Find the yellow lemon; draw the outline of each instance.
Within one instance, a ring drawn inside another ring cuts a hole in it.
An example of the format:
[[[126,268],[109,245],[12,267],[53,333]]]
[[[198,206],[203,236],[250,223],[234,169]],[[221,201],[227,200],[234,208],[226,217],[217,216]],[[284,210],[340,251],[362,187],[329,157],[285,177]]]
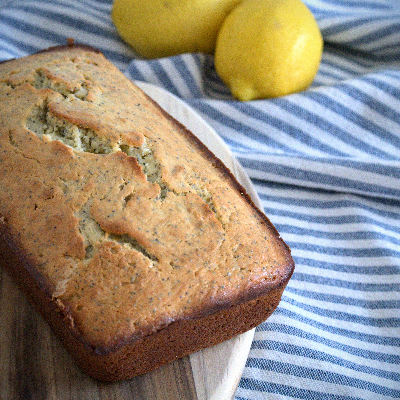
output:
[[[227,15],[241,0],[115,0],[112,9],[112,20],[120,36],[140,55],[147,58],[158,58],[188,52],[195,52],[214,53],[215,43],[220,26]]]
[[[312,13],[301,0],[244,0],[235,7],[225,20],[218,34],[215,52],[215,68],[220,77],[230,89],[234,97],[242,101],[280,96],[305,90],[312,82],[319,68],[323,46],[323,41],[321,33]]]

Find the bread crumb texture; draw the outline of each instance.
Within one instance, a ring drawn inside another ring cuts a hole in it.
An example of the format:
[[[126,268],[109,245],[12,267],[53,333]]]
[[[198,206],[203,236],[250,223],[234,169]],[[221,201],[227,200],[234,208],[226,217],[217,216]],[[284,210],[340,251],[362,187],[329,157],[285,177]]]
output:
[[[237,303],[257,292],[264,293],[284,279],[290,254],[266,219],[250,204],[223,169],[215,167],[216,161],[178,124],[167,115],[100,54],[77,47],[68,51],[46,52],[0,65],[0,215],[45,284],[44,289],[69,316],[71,327],[91,345],[110,349],[120,343],[152,333],[177,320],[188,318]]]

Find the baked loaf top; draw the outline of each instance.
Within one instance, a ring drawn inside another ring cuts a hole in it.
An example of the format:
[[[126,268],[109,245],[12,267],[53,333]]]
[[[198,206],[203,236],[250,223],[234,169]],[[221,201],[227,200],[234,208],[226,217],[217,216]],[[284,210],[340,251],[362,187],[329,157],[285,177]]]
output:
[[[175,321],[207,315],[223,308],[250,300],[286,283],[293,271],[293,262],[288,249],[266,217],[254,205],[230,173],[194,136],[162,110],[98,52],[85,47],[67,46],[0,64],[0,216],[18,249],[29,261],[30,274],[68,317],[68,324],[84,342],[105,352],[159,330]]]

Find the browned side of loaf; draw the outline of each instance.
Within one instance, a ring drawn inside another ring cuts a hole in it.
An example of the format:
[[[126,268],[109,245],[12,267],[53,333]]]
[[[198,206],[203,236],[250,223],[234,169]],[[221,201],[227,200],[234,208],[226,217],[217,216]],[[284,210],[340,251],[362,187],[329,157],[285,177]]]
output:
[[[255,299],[227,308],[220,310],[213,314],[198,318],[188,319],[173,323],[164,329],[144,338],[127,343],[115,351],[100,353],[94,348],[84,343],[77,332],[71,329],[68,313],[63,312],[52,298],[46,292],[35,277],[34,268],[7,233],[7,227],[4,221],[0,221],[0,266],[7,271],[35,308],[47,322],[61,342],[70,353],[82,370],[94,378],[105,381],[117,381],[126,379],[149,372],[174,360],[204,348],[215,345],[247,331],[257,326],[270,316],[279,304],[286,283]]]
[[[0,168],[0,183],[4,181],[7,195],[0,207],[0,265],[5,268],[28,297],[84,371],[96,378],[108,381],[126,379],[152,370],[175,359],[231,338],[260,324],[274,311],[293,272],[294,266],[290,251],[268,219],[255,205],[227,168],[195,136],[128,81],[100,55],[90,56],[91,49],[83,46],[82,53],[73,45],[49,50],[64,55],[71,49],[76,57],[99,63],[107,75],[88,81],[91,101],[72,99],[70,104],[82,104],[82,108],[67,109],[61,96],[45,85],[36,88],[24,81],[15,85],[25,106],[14,105],[10,129],[2,120],[0,147],[4,144],[4,161],[11,154],[16,157],[29,151],[29,157],[19,163],[13,156],[10,164],[17,170],[20,187],[14,189],[9,178],[3,179],[13,168],[7,169],[7,160]],[[165,153],[163,176],[154,182],[148,181],[135,156],[121,151],[99,155],[74,150],[57,140],[41,139],[25,125],[29,106],[41,100],[49,102],[49,111],[59,122],[64,120],[78,128],[93,128],[94,133],[101,135],[118,134],[133,148],[142,146],[145,134],[155,157]],[[78,225],[78,220],[95,222],[101,238],[92,244],[84,234],[86,224]],[[123,108],[124,119],[115,117],[113,91],[123,84],[121,95],[129,94],[121,100],[114,98]],[[176,231],[163,212],[168,211],[165,205],[178,206],[173,214],[180,228]],[[99,99],[108,102],[106,119],[93,105]],[[135,116],[137,111],[152,127],[151,136]],[[70,79],[69,72],[58,74],[54,71],[48,75],[49,79]],[[50,183],[43,178],[30,181],[29,174],[32,170],[49,177]],[[61,227],[62,222],[70,240],[66,241],[61,228],[55,240],[52,226]],[[157,236],[143,236],[144,231],[152,222],[156,225],[153,230]],[[53,206],[48,213],[35,214],[33,210],[45,210],[43,199]],[[164,200],[159,201],[163,182],[170,186]],[[130,273],[140,270],[140,278],[129,280],[133,275],[121,275],[131,267]],[[191,229],[193,245],[183,239],[187,233],[186,228]],[[23,59],[28,81],[31,60]],[[191,219],[191,225],[179,225],[183,215]],[[112,222],[106,217],[108,211],[119,211]],[[161,142],[171,144],[171,152],[164,152]],[[31,236],[25,234],[23,242],[21,231],[27,224]],[[127,236],[134,237],[136,244],[122,242]],[[62,192],[58,180],[71,184]],[[26,237],[33,237],[42,247],[35,247]],[[82,187],[75,175],[89,180]],[[169,226],[153,221],[154,214]],[[52,257],[47,264],[41,261],[48,253]],[[6,88],[10,92],[14,90],[12,78]],[[36,165],[32,162],[35,158],[49,165]],[[197,188],[194,171],[202,178]],[[30,216],[35,215],[37,225],[30,224]],[[155,214],[143,212],[146,207],[155,210]],[[197,164],[185,165],[192,156]],[[120,207],[124,198],[129,200],[128,206]],[[16,206],[15,197],[22,202],[22,208]],[[183,159],[175,156],[182,147]],[[165,130],[171,134],[167,139],[161,135]],[[48,214],[53,225],[45,225]],[[208,202],[208,188],[213,200]],[[14,112],[23,116],[15,119]],[[93,118],[99,123],[92,127]],[[85,196],[94,201],[90,205]],[[106,303],[111,297],[115,303]],[[11,114],[3,112],[5,119]],[[10,224],[12,218],[19,223]]]

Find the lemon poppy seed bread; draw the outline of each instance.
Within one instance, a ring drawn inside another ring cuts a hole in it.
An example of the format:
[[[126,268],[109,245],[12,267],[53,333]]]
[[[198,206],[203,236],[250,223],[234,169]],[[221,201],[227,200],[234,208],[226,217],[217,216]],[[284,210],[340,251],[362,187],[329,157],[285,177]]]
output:
[[[95,378],[112,381],[133,377],[202,348],[216,344],[254,327],[266,319],[276,308],[294,267],[288,248],[264,214],[258,210],[227,168],[191,133],[163,110],[132,83],[96,50],[82,46],[68,45],[0,64],[0,258],[3,266],[26,293],[82,369]]]

